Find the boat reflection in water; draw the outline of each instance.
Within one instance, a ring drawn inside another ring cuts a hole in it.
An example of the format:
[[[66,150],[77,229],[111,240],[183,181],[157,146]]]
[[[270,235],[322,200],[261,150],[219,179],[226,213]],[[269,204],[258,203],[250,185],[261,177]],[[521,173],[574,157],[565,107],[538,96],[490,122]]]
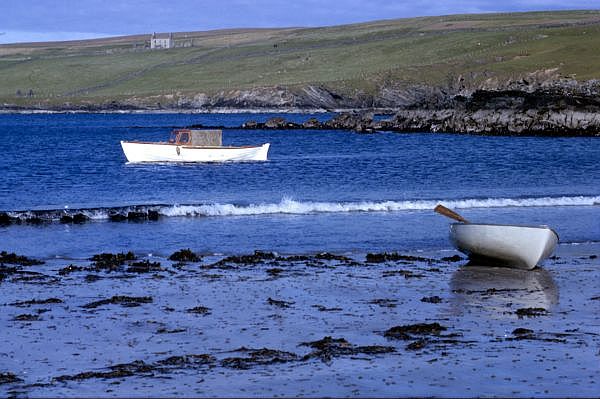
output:
[[[547,310],[558,303],[559,295],[557,286],[549,272],[541,267],[530,271],[501,267],[475,266],[468,265],[460,268],[454,273],[450,281],[450,288],[452,292],[450,303],[451,308],[450,312],[454,314],[462,314],[470,307],[480,308],[500,317],[514,317],[516,308],[543,308]]]

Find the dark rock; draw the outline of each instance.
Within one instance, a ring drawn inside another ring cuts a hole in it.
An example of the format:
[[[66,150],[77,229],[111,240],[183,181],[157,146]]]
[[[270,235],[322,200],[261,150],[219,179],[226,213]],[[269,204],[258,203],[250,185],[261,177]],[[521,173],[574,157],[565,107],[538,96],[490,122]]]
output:
[[[127,216],[120,213],[111,213],[113,214],[109,214],[109,217],[110,221],[117,222],[121,222],[127,220]]]
[[[269,119],[264,123],[264,128],[275,129],[282,129],[286,127],[288,123],[284,118],[278,117],[274,117]]]
[[[0,226],[7,226],[11,224],[12,222],[12,218],[5,212],[0,212]]]
[[[256,129],[260,126],[259,125],[256,121],[250,120],[248,121],[246,121],[242,126],[242,128],[247,129]]]
[[[69,215],[62,215],[60,219],[60,223],[66,224],[73,223],[73,217]]]
[[[127,220],[132,221],[143,221],[147,219],[149,215],[145,212],[135,211],[131,211],[127,213]]]
[[[147,214],[147,216],[148,220],[152,221],[156,221],[159,220],[160,216],[158,211],[154,210],[149,210]]]
[[[340,311],[344,309],[337,307],[335,307],[329,308],[323,305],[313,305],[311,306],[317,309],[317,310],[322,312],[335,311]]]
[[[144,303],[152,303],[153,301],[152,297],[147,296],[143,297],[117,296],[110,297],[112,298],[91,302],[81,307],[90,309],[109,304],[118,304],[125,307],[134,307],[139,306]]]
[[[322,126],[320,122],[315,118],[311,118],[302,123],[302,127],[306,129],[318,129],[322,128]]]
[[[219,261],[212,265],[207,266],[208,268],[228,266],[226,265],[231,264],[251,265],[261,263],[267,260],[273,260],[277,258],[273,253],[269,252],[255,251],[253,255],[230,256],[223,259]]]
[[[333,118],[325,123],[325,127],[333,129],[352,130],[359,132],[372,132],[373,113],[356,112],[349,112],[347,113],[342,113]]]
[[[181,262],[198,262],[202,260],[202,258],[193,252],[188,248],[189,249],[182,249],[173,253],[174,254],[170,255],[168,259],[172,261]]]
[[[425,297],[421,298],[421,302],[432,303],[436,304],[442,302],[442,298],[441,298],[438,296],[433,296],[429,297]]]

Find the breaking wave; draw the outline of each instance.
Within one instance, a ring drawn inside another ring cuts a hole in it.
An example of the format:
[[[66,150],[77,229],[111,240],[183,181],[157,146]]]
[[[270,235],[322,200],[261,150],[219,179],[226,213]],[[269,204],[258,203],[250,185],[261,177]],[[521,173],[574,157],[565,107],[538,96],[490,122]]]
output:
[[[423,210],[432,210],[439,202],[448,207],[456,209],[479,208],[582,206],[600,205],[600,196],[562,196],[556,197],[508,198],[434,200],[374,201],[350,202],[322,202],[300,201],[284,197],[279,203],[265,203],[244,205],[236,204],[221,204],[217,203],[170,205],[166,204],[144,205],[136,205],[116,207],[92,208],[14,211],[0,212],[0,224],[27,222],[32,223],[50,221],[72,222],[76,223],[91,220],[100,220],[109,219],[114,221],[133,220],[156,220],[161,217],[213,217],[282,214],[293,214],[297,215],[323,213],[378,212],[389,212]]]

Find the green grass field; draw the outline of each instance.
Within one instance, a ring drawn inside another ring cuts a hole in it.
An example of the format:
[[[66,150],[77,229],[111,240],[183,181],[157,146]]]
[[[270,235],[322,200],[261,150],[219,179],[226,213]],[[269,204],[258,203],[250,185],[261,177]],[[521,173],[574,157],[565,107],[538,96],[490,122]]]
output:
[[[556,68],[558,73],[581,80],[600,78],[600,11],[549,12],[461,15],[391,20],[323,28],[256,29],[175,33],[177,43],[193,43],[193,47],[151,51],[143,46],[150,36],[133,36],[85,41],[0,45],[0,102],[20,105],[77,103],[84,102],[101,103],[115,99],[142,98],[175,94],[187,95],[276,85],[293,87],[314,84],[322,84],[342,92],[372,92],[385,85],[397,82],[444,85],[459,75],[465,76],[473,84],[491,77],[499,79],[517,78],[531,72]]]

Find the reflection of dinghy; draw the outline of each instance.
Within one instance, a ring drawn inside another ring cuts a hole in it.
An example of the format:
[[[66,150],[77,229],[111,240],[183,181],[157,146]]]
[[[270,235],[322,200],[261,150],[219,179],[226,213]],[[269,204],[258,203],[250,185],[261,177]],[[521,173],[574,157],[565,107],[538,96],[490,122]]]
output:
[[[465,304],[482,307],[488,310],[496,312],[500,315],[507,311],[507,307],[518,308],[540,308],[549,309],[559,301],[559,294],[557,286],[549,272],[542,267],[531,271],[502,267],[467,266],[459,268],[452,276],[449,284],[453,294],[451,301],[455,310],[462,312]]]
[[[151,142],[121,141],[121,145],[126,157],[129,162],[215,162],[238,161],[266,161],[270,144],[268,143],[258,146],[222,146],[222,130],[200,130],[178,129],[173,131],[168,142]]]
[[[459,221],[461,223],[453,223],[450,227],[450,239],[458,250],[466,254],[473,260],[488,264],[494,264],[529,270],[534,268],[537,264],[552,254],[558,242],[558,236],[556,232],[547,226],[526,226],[470,223],[459,215],[439,204],[434,211]]]

